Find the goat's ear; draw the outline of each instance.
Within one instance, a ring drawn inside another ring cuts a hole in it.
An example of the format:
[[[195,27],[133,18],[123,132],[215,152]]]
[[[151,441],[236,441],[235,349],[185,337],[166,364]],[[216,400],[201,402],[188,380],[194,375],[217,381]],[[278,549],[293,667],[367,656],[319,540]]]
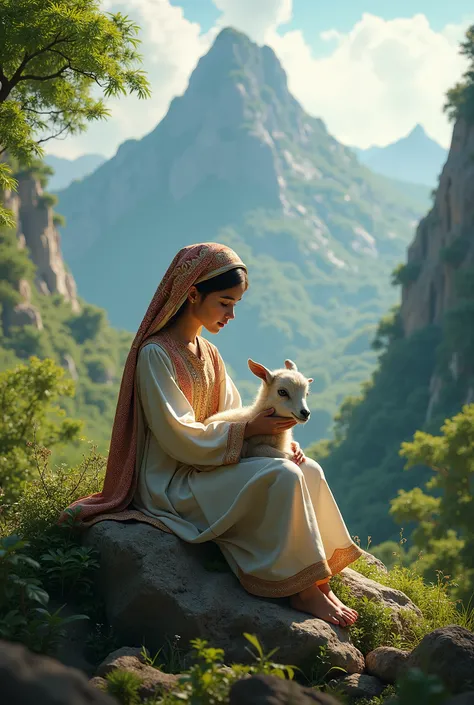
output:
[[[268,384],[272,381],[273,377],[270,371],[264,366],[250,359],[249,358],[248,363],[249,368],[252,372],[252,373],[261,379]]]
[[[295,363],[291,360],[287,359],[286,361],[285,359],[285,365],[286,369],[294,371],[297,371],[297,367]]]
[[[314,381],[313,378],[310,378],[306,381],[308,381],[308,384],[310,384]]]

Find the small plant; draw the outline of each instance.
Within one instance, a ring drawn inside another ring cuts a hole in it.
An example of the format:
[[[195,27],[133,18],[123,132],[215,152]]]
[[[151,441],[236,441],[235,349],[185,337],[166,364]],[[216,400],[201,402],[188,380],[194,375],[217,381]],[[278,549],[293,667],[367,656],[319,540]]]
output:
[[[59,594],[63,596],[67,593],[72,593],[73,590],[82,594],[90,594],[93,582],[93,573],[99,566],[95,549],[83,546],[75,546],[71,547],[51,549],[41,556],[41,562],[45,567],[45,571],[51,584],[59,590]]]
[[[179,705],[186,701],[194,705],[216,705],[220,703],[227,703],[230,689],[233,683],[243,677],[260,673],[264,673],[291,680],[294,678],[295,667],[275,663],[271,659],[277,649],[265,653],[257,637],[249,634],[243,634],[253,648],[246,647],[256,662],[252,665],[233,664],[229,667],[224,666],[224,653],[222,649],[210,647],[205,640],[196,639],[191,642],[194,653],[195,662],[186,674],[180,678],[177,688],[171,693],[165,694],[160,701],[160,705]]]
[[[134,673],[124,670],[117,669],[106,675],[107,686],[106,687],[106,692],[116,699],[122,705],[137,705],[140,701],[139,690],[142,684],[141,679]]]
[[[52,614],[45,608],[49,601],[49,595],[43,588],[41,580],[34,575],[41,569],[39,563],[23,552],[30,546],[17,535],[12,535],[0,539],[0,638],[23,642],[29,649],[42,653],[53,653],[59,643],[66,633],[65,628],[69,623],[89,618],[85,615],[72,615],[66,618],[60,616],[61,607]]]

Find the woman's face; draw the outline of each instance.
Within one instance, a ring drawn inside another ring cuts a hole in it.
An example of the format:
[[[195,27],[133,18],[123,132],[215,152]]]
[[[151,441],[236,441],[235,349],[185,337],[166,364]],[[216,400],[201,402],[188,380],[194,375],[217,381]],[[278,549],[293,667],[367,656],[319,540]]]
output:
[[[235,306],[241,299],[247,287],[243,281],[235,287],[207,294],[205,297],[192,287],[188,298],[192,315],[198,319],[201,325],[205,327],[208,332],[216,334],[231,320],[235,317]]]

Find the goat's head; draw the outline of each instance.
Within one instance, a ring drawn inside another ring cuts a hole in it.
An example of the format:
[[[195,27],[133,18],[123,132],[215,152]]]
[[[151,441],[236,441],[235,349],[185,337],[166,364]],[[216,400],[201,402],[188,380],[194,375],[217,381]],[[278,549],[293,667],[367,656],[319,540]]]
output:
[[[313,380],[307,378],[299,372],[294,362],[290,360],[285,360],[285,368],[271,371],[262,365],[249,359],[248,366],[253,373],[262,380],[262,386],[259,395],[260,400],[264,399],[267,408],[274,408],[276,416],[295,418],[300,423],[306,423],[311,415],[308,407],[306,398],[309,390],[309,385]]]

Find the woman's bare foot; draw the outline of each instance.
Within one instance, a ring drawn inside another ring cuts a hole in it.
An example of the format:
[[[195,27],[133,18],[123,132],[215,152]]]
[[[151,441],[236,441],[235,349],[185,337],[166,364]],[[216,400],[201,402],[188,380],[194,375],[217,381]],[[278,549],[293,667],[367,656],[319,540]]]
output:
[[[318,586],[322,593],[335,605],[340,608],[345,618],[349,625],[354,624],[358,617],[358,612],[355,610],[347,606],[335,595],[330,586],[328,582],[321,584]]]
[[[315,583],[310,587],[295,595],[291,596],[291,605],[294,609],[311,614],[315,617],[319,618],[330,623],[344,627],[351,623],[348,617],[344,615],[341,608],[333,603],[319,588]]]

